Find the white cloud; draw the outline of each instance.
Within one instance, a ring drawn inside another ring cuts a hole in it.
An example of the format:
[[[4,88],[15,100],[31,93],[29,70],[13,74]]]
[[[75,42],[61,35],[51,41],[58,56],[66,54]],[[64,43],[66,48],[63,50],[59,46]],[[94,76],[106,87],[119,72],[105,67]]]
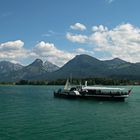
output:
[[[93,55],[94,53],[94,52],[87,50],[86,50],[82,48],[77,48],[73,51],[78,55],[81,54],[88,54]]]
[[[33,48],[34,53],[36,53],[38,57],[44,59],[42,60],[47,60],[57,65],[61,66],[69,60],[73,58],[75,55],[74,53],[68,53],[70,52],[60,50],[56,48],[54,44],[50,43],[46,43],[43,41],[42,41],[36,45],[34,49]]]
[[[101,59],[118,57],[127,61],[134,62],[140,62],[140,28],[136,27],[129,23],[125,23],[127,24],[121,24],[112,29],[108,29],[108,28],[102,25],[97,26],[93,26],[92,29],[93,32],[89,36],[85,35],[68,33],[66,34],[66,38],[71,41],[77,43],[86,43],[86,45],[84,48],[78,47],[80,48],[76,48],[70,52],[63,50],[59,49],[52,43],[50,43],[42,41],[36,44],[33,48],[29,49],[25,49],[24,46],[24,42],[20,40],[6,42],[4,43],[0,43],[0,60],[4,60],[2,59],[8,60],[12,62],[21,62],[25,61],[27,62],[32,61],[36,58],[40,58],[44,60],[44,61],[47,60],[57,65],[61,66],[71,59],[77,54],[82,54],[86,53],[87,54],[93,55],[97,58],[100,54]]]
[[[129,61],[134,62],[140,61],[140,29],[128,23],[126,24],[122,24],[115,27],[114,29],[110,30],[105,30],[103,33],[103,30],[98,30],[98,27],[96,31],[89,37],[90,41],[95,45],[93,46],[97,45],[96,46],[94,49],[94,51],[103,52],[109,53],[111,57],[118,57],[125,60]],[[101,26],[104,27],[101,29],[105,29],[105,27]]]
[[[16,40],[18,41],[11,41],[3,43],[0,44],[0,58],[7,59],[16,59],[18,57],[24,56],[25,52],[26,53],[28,52],[22,47],[24,46],[24,42],[20,40]]]
[[[0,46],[0,50],[2,50],[5,49],[3,50],[9,49],[16,50],[20,49],[24,46],[24,42],[20,40],[16,40],[18,41],[10,41],[5,43],[1,43]]]
[[[108,28],[103,26],[104,25],[100,25],[98,26],[93,26],[92,29],[93,32],[98,32],[96,31],[103,32],[108,31]]]
[[[80,31],[86,30],[86,26],[80,23],[75,23],[75,24],[70,26],[71,29],[76,30],[82,30]]]
[[[86,50],[82,48],[78,48],[74,50],[78,53],[85,53],[86,51]]]
[[[31,50],[28,50],[23,47],[24,46],[24,42],[20,40],[15,40],[17,41],[10,41],[3,43],[0,44],[0,60],[7,60],[13,62],[19,62],[23,60],[23,59],[27,59],[33,57],[35,57],[35,55],[32,51],[31,53]]]
[[[85,43],[88,39],[89,38],[85,35],[77,34],[73,35],[72,33],[67,33],[66,36],[67,39],[73,42],[81,43]]]
[[[57,49],[54,44],[50,43],[46,43],[42,41],[36,45],[35,46],[35,47],[29,50],[25,49],[24,46],[24,42],[20,40],[16,40],[18,41],[11,41],[3,43],[0,44],[0,60],[7,60],[15,63],[18,62],[22,63],[22,62],[26,61],[28,62],[29,60],[32,61],[37,58],[40,58],[44,60],[45,61],[47,60],[57,65],[61,66],[68,61],[73,58],[76,54],[61,50]]]

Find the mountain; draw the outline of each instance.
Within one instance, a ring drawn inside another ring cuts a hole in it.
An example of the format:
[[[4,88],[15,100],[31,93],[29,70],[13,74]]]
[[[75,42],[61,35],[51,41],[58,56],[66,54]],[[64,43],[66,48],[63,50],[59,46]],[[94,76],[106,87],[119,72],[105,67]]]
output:
[[[47,79],[47,78],[43,76],[46,74],[50,74],[50,72],[52,72],[58,69],[59,67],[47,61],[44,63],[43,62],[41,59],[36,59],[35,61],[27,66],[26,66],[22,69],[18,71],[14,77],[18,77],[16,78],[16,82],[18,79],[33,80],[38,80]]]
[[[23,66],[19,64],[15,64],[8,61],[1,61],[0,64],[0,74],[8,73],[12,71],[16,71],[22,69],[23,67]]]
[[[27,66],[20,68],[22,69],[14,70],[14,69],[11,71],[2,75],[1,74],[0,81],[6,81],[10,82],[17,81],[21,79],[28,79],[28,77],[31,78],[34,76],[36,76],[36,74],[40,74],[42,71],[42,67],[43,63],[42,60],[36,59],[38,60],[36,60],[31,64]],[[8,69],[8,68],[9,67],[5,68]]]
[[[43,65],[43,61],[40,59],[36,59],[35,61],[27,66],[25,66],[22,70],[22,71],[27,72],[28,72],[29,75],[29,73],[34,74],[39,73],[37,74],[45,72],[45,69]]]
[[[78,55],[63,66],[60,68],[53,64],[47,61],[44,64],[41,59],[37,59],[32,63],[27,66],[22,66],[18,64],[12,64],[9,62],[0,62],[0,81],[13,81],[11,82],[22,80],[20,79],[31,80],[53,80],[67,78],[71,76],[74,78],[86,78],[103,77],[107,77],[123,79],[131,79],[140,80],[140,63],[133,63],[127,62],[118,58],[115,58],[111,60],[102,61],[88,55],[82,54],[84,55]]]
[[[0,81],[4,82],[5,81],[11,81],[11,76],[10,78],[11,74],[12,73],[14,72],[15,74],[16,72],[21,70],[23,67],[23,66],[19,64],[15,64],[8,61],[1,61],[0,64]]]
[[[52,73],[52,74],[46,75],[47,78],[52,80],[53,79],[58,79],[70,77],[71,74],[73,78],[83,78],[102,77],[109,77],[123,79],[140,79],[140,64],[138,63],[133,63],[127,62],[118,58],[115,58],[111,60],[101,61],[93,57],[86,55],[77,55],[77,56],[68,62],[62,67],[58,70]]]
[[[53,72],[59,69],[59,67],[54,64],[50,63],[52,62],[46,61],[45,62],[43,65],[46,71],[49,72]]]
[[[108,65],[110,68],[116,68],[126,64],[130,64],[130,63],[125,61],[118,58],[115,58],[111,60],[105,60],[104,63]]]
[[[19,70],[17,74],[16,72],[16,76],[18,74],[22,77],[19,79],[25,79],[29,80],[29,79],[33,80],[37,78],[34,78],[39,75],[41,75],[46,72],[46,71],[43,65],[43,61],[40,59],[36,59],[35,61],[27,66],[26,66],[22,69],[20,71]]]
[[[71,75],[76,78],[83,78],[93,76],[102,76],[103,72],[104,71],[100,68],[105,64],[101,61],[88,55],[77,55],[77,56],[68,62],[62,67],[58,70],[54,72],[53,73],[53,74],[46,76],[50,79],[55,79],[66,78],[70,76]]]
[[[46,73],[49,73],[51,70],[52,72],[57,69],[55,68],[60,68],[55,65],[49,62],[48,61],[46,62],[44,64],[43,61],[40,59],[36,59],[35,61],[28,65],[23,67],[23,65],[21,68],[15,67],[9,71],[10,70],[8,70],[10,66],[6,65],[5,66],[5,73],[2,75],[0,75],[0,81],[12,82],[22,80],[20,79],[29,80],[40,80],[45,77],[42,76]],[[47,62],[49,63],[49,69],[48,66],[46,65],[47,63]],[[12,66],[12,63],[11,64]]]

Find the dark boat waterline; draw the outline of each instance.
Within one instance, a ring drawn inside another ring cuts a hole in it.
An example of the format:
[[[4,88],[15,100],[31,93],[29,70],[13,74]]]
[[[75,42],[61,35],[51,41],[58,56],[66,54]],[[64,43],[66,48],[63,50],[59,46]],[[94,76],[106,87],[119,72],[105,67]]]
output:
[[[57,98],[71,99],[78,99],[82,100],[80,99],[85,100],[92,100],[105,101],[117,101],[124,102],[125,100],[125,96],[124,98],[120,97],[102,97],[96,96],[98,97],[92,96],[82,96],[70,95],[66,95],[64,94],[58,95],[54,93],[54,97]]]

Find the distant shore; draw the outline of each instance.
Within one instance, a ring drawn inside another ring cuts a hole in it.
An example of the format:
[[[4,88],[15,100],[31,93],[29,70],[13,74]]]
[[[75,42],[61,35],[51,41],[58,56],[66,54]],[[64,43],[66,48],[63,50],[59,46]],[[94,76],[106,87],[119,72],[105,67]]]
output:
[[[83,86],[86,80],[88,83],[88,85],[140,85],[140,81],[138,80],[133,80],[123,79],[119,79],[103,78],[90,78],[78,79],[75,78],[71,80],[71,82],[73,85],[77,85],[82,84]],[[57,80],[50,81],[46,80],[20,80],[16,82],[0,82],[0,85],[65,85],[66,79],[59,79]]]

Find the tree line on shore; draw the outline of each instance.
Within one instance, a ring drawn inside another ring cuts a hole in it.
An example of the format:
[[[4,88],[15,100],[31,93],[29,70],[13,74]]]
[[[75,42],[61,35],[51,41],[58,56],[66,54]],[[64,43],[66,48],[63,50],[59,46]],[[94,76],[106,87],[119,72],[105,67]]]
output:
[[[85,81],[87,81],[88,85],[140,85],[140,81],[136,80],[120,79],[104,78],[87,78],[81,79],[75,78],[70,80],[71,84],[75,85],[79,85],[80,84],[84,85]],[[3,85],[65,85],[67,79],[60,79],[51,81],[45,80],[21,80],[17,82],[1,82],[0,84]]]

